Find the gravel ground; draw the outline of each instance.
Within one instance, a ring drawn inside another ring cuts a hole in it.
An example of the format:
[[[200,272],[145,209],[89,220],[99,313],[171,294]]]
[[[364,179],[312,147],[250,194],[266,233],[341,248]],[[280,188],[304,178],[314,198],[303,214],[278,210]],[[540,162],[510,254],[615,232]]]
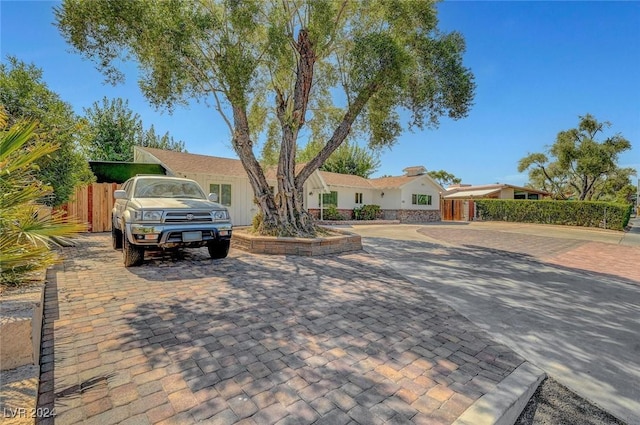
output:
[[[626,424],[608,413],[579,396],[553,379],[547,378],[539,387],[514,425],[624,425]]]

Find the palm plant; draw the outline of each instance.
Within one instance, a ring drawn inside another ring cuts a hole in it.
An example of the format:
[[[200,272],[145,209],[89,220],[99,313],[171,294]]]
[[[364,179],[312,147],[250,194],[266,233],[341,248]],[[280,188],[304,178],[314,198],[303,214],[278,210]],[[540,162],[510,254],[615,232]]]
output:
[[[36,123],[21,122],[7,127],[7,113],[1,108],[0,114],[0,283],[2,287],[19,285],[25,282],[30,272],[41,270],[55,263],[57,258],[51,247],[58,243],[58,239],[63,240],[85,230],[86,226],[65,217],[62,212],[43,214],[38,212],[43,208],[38,202],[53,191],[50,187],[35,178],[36,160],[55,151],[58,147],[54,144],[41,142],[35,139]]]

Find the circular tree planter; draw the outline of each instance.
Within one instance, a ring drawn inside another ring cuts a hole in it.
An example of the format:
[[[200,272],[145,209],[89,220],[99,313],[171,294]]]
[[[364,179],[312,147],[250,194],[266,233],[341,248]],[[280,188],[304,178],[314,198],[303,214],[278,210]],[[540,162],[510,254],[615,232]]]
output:
[[[275,237],[255,235],[249,232],[247,228],[234,228],[233,233],[231,247],[237,249],[258,254],[288,255],[311,256],[315,256],[362,250],[361,236],[341,230],[331,229],[332,235],[313,238]]]

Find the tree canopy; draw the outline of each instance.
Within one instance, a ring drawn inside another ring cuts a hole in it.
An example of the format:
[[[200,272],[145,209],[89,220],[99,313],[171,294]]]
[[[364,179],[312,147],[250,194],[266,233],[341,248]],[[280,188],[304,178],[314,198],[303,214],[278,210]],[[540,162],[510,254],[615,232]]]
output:
[[[461,62],[466,43],[458,32],[445,33],[437,29],[437,15],[434,2],[419,0],[394,1],[308,0],[269,2],[258,0],[235,1],[77,0],[65,0],[55,11],[58,27],[65,38],[77,51],[94,61],[110,81],[119,81],[124,76],[117,68],[122,59],[136,59],[141,71],[140,88],[152,104],[169,108],[192,99],[203,100],[213,105],[228,127],[233,147],[245,169],[263,217],[260,232],[267,234],[309,235],[315,233],[311,219],[304,209],[303,185],[307,178],[324,163],[352,132],[360,132],[371,148],[391,147],[405,128],[437,127],[441,116],[457,119],[466,116],[471,106],[475,88],[473,74]],[[276,192],[272,192],[253,147],[261,140],[279,144]],[[323,148],[296,173],[296,153],[299,142],[322,139]]]
[[[376,152],[345,140],[329,157],[320,168],[322,170],[337,173],[355,175],[365,178],[369,178],[381,165]],[[310,161],[318,154],[323,147],[323,142],[311,142],[299,150],[296,157],[296,161],[303,163]]]
[[[81,120],[80,133],[80,141],[84,154],[89,160],[118,161],[132,162],[134,158],[133,151],[134,145],[170,150],[181,152],[185,151],[183,141],[176,142],[166,133],[162,136],[157,135],[153,126],[145,130],[140,116],[129,108],[128,101],[119,98],[110,100],[105,97],[101,102],[94,102],[91,107],[84,109],[85,117]]]
[[[433,170],[426,173],[441,185],[444,187],[449,186],[455,184],[461,183],[462,180],[454,175],[444,170]]]
[[[91,181],[93,177],[87,163],[78,150],[76,136],[78,119],[70,105],[60,99],[59,95],[50,90],[42,78],[42,70],[31,64],[27,64],[14,57],[8,57],[7,63],[0,64],[0,105],[4,105],[7,115],[7,125],[11,126],[23,120],[36,121],[40,124],[35,129],[32,143],[51,143],[59,148],[49,154],[39,157],[36,162],[38,169],[36,177],[53,188],[53,194],[42,201],[55,206],[66,203],[77,185]]]
[[[636,170],[618,167],[618,155],[631,148],[631,143],[620,134],[610,136],[601,141],[595,140],[612,124],[608,122],[600,122],[590,114],[579,117],[579,127],[559,132],[554,143],[548,149],[546,153],[530,153],[519,161],[518,172],[529,171],[529,186],[552,193],[558,199],[571,199],[586,200],[615,199],[619,191],[626,190],[631,183],[629,178]]]

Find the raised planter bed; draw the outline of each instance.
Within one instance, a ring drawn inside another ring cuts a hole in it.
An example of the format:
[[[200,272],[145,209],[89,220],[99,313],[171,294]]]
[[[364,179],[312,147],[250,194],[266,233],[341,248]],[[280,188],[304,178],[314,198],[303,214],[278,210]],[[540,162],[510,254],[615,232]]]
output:
[[[360,235],[353,234],[342,230],[332,229],[337,235],[313,238],[274,237],[254,235],[250,233],[244,228],[234,229],[231,246],[234,248],[258,254],[288,255],[311,256],[315,256],[362,250],[362,244]]]

